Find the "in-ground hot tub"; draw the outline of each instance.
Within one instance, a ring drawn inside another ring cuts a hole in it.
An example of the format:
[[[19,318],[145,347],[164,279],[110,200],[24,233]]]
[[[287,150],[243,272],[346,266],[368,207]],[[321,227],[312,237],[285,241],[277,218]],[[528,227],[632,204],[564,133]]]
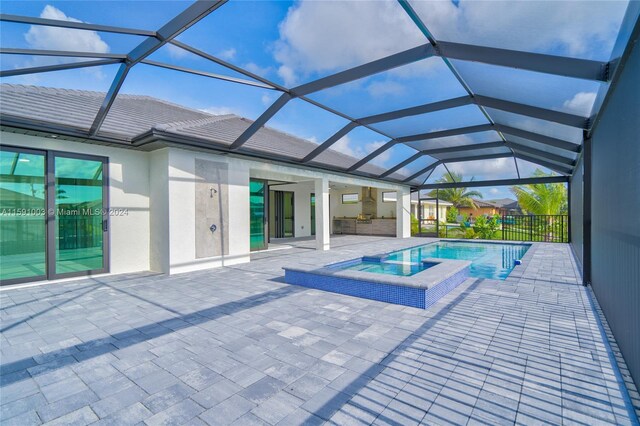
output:
[[[368,256],[319,267],[307,265],[298,265],[285,268],[285,282],[292,284],[358,297],[425,309],[432,305],[443,296],[467,279],[471,262],[458,260],[422,259],[418,262],[400,262],[386,259],[387,255]]]

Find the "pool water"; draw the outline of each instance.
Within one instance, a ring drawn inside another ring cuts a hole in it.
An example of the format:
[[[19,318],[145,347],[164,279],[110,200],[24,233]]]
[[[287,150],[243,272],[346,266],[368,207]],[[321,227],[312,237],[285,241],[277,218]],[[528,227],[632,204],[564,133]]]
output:
[[[520,260],[529,248],[529,244],[482,243],[478,242],[449,242],[442,241],[391,253],[383,260],[387,261],[409,263],[418,263],[427,258],[434,258],[464,260],[471,261],[470,270],[470,275],[474,277],[503,280],[508,276],[515,266],[515,260]]]
[[[357,271],[383,274],[401,276],[410,276],[424,270],[433,265],[420,262],[409,263],[399,262],[387,262],[385,258],[385,261],[373,261],[361,260],[340,264],[334,266],[336,269]]]

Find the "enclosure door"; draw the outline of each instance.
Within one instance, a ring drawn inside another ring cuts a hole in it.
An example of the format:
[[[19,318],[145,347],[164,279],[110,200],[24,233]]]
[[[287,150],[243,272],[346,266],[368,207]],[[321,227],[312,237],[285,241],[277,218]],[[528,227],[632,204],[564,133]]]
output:
[[[419,227],[418,236],[427,237],[438,237],[439,219],[439,209],[438,200],[435,198],[419,198],[418,203],[418,219]]]
[[[103,158],[48,151],[39,151],[22,148],[2,146],[0,150],[0,283],[4,285],[44,279],[52,279],[108,272],[108,248],[107,161]]]
[[[252,179],[250,182],[250,249],[253,251],[267,248],[267,230],[266,207],[266,182],[261,180],[256,180]]]

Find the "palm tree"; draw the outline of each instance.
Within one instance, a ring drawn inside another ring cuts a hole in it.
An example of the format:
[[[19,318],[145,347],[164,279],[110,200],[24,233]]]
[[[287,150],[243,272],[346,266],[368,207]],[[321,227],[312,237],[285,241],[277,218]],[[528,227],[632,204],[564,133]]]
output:
[[[564,220],[557,221],[555,215],[567,214],[568,208],[567,191],[564,184],[560,183],[547,183],[545,184],[530,184],[512,187],[511,191],[516,197],[521,208],[525,214],[542,215],[543,217],[542,221],[538,220],[528,226],[532,233],[535,228],[536,234],[543,236],[544,241],[553,241],[554,237],[554,229],[557,233],[558,224],[564,228]],[[537,168],[533,174],[534,177],[545,177],[552,176],[553,173],[547,174]],[[567,233],[566,229],[562,229],[560,233]],[[528,219],[533,221],[533,217]],[[531,235],[533,241],[534,235]]]
[[[432,197],[437,197],[442,200],[451,202],[456,208],[465,207],[470,207],[477,210],[477,206],[473,198],[481,198],[483,197],[481,193],[477,191],[467,191],[467,188],[462,187],[460,188],[448,188],[436,190],[432,190],[428,195]],[[448,183],[463,182],[463,174],[452,172],[444,174],[441,178],[436,181],[436,183]],[[473,181],[473,176],[470,181]]]
[[[512,187],[511,191],[516,197],[523,212],[536,215],[554,215],[565,214],[568,210],[567,193],[565,185],[561,183],[547,183],[545,184],[530,184]],[[547,174],[537,168],[533,174],[534,177],[546,177],[554,175],[552,174]]]

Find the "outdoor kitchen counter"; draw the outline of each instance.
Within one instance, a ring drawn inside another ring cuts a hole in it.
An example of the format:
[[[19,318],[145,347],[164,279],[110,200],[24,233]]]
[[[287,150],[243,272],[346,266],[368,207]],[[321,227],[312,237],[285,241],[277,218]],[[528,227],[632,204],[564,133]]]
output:
[[[396,218],[379,218],[366,221],[360,221],[355,218],[333,218],[333,234],[369,235],[395,236],[396,232]]]

